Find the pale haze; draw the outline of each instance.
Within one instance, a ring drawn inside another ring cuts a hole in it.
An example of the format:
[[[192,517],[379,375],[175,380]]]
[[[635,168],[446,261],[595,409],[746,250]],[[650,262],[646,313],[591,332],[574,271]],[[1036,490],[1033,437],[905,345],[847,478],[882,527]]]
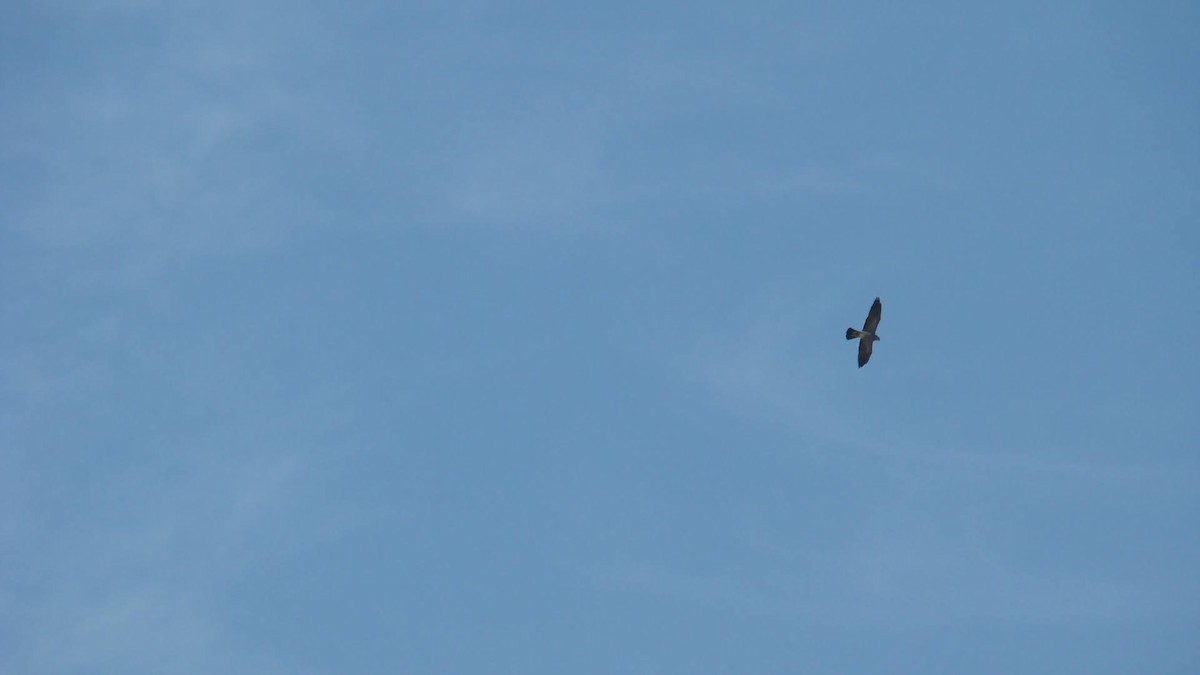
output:
[[[308,2],[11,0],[0,11],[0,672],[7,674],[819,674],[1028,675],[1200,673],[1200,4],[1181,2]],[[860,327],[876,295],[884,305],[871,362],[860,370],[845,328]]]

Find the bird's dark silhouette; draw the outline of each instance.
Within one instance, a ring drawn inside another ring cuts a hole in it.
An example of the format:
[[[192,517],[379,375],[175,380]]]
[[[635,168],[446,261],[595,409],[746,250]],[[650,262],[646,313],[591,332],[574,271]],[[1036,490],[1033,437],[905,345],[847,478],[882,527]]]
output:
[[[846,335],[847,340],[859,339],[858,356],[858,368],[863,367],[869,360],[872,354],[874,342],[879,340],[876,330],[881,318],[881,303],[880,298],[876,297],[861,331],[853,328],[847,328]]]

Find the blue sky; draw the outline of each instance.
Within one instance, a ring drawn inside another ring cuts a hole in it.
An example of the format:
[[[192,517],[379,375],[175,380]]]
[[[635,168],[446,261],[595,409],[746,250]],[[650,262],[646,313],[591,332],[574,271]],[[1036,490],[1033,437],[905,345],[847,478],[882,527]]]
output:
[[[1193,673],[1200,669],[1200,446],[1197,354],[1200,9],[1190,3],[749,3],[231,2],[17,0],[0,8],[0,317],[0,671],[15,673]],[[880,295],[885,309],[873,361],[860,371],[843,334]]]

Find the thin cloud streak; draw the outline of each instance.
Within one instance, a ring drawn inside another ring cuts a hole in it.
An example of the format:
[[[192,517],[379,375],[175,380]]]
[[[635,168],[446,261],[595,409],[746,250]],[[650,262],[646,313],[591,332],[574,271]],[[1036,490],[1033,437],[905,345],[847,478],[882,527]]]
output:
[[[872,437],[840,408],[826,401],[831,396],[829,371],[805,355],[803,336],[817,329],[798,317],[825,314],[819,307],[806,311],[772,311],[769,317],[759,318],[732,336],[711,334],[701,338],[681,366],[683,375],[708,392],[716,405],[742,417],[788,427],[828,447],[864,452],[899,463],[921,465],[966,474],[1000,471],[1024,472],[1139,485],[1149,482],[1164,487],[1194,484],[1200,466],[1161,466],[1139,462],[1088,461],[1064,459],[1052,448],[1041,448],[1036,452],[1005,452],[937,447],[909,439],[881,439]],[[839,348],[836,332],[827,342]]]
[[[1196,466],[1146,461],[1080,460],[1077,448],[1045,448],[1008,452],[937,446],[901,438],[881,439],[837,402],[846,400],[825,360],[837,358],[840,367],[854,376],[852,355],[842,350],[838,332],[820,329],[829,308],[776,302],[729,333],[713,332],[700,338],[680,367],[681,375],[710,395],[712,405],[738,417],[785,430],[803,440],[796,452],[838,457],[847,464],[888,474],[890,483],[906,486],[900,496],[875,495],[865,502],[869,518],[848,520],[836,541],[809,541],[802,532],[750,525],[744,555],[760,568],[747,576],[698,573],[672,563],[615,565],[606,579],[611,584],[693,600],[719,597],[729,604],[816,625],[942,627],[978,622],[1047,625],[1075,625],[1187,614],[1189,603],[1200,597],[1200,588],[1182,570],[1169,566],[1154,572],[1183,581],[1171,595],[1152,574],[1130,574],[1128,563],[1082,560],[1069,569],[1010,556],[1011,523],[993,514],[1014,494],[1032,491],[1060,508],[1083,509],[1121,494],[1168,517],[1193,496],[1200,474]],[[1102,548],[1112,543],[1065,515],[1053,526]],[[964,511],[942,512],[929,505],[957,501]],[[1121,508],[1124,519],[1142,517],[1140,509]],[[805,337],[820,332],[829,348]],[[1166,545],[1151,537],[1148,545]],[[1150,561],[1153,552],[1137,553]]]
[[[976,624],[1005,624],[1050,627],[1133,621],[1161,615],[1186,616],[1194,600],[1200,596],[1200,585],[1190,581],[1169,594],[1152,578],[1132,578],[1113,570],[1032,571],[996,553],[996,543],[984,536],[977,525],[905,505],[892,504],[881,508],[875,518],[851,527],[840,541],[816,545],[793,532],[747,530],[731,554],[739,557],[738,571],[700,570],[681,562],[633,558],[577,565],[576,572],[585,583],[609,591],[655,595],[681,605],[712,605],[809,626],[832,628],[945,628]]]
[[[518,119],[465,120],[458,134],[459,138],[442,163],[441,205],[444,219],[450,223],[493,225],[538,229],[575,230],[597,220],[598,210],[614,198],[603,174],[604,123],[594,114],[561,110],[562,106],[549,104],[522,111]]]
[[[26,577],[7,601],[6,620],[21,645],[0,661],[15,669],[31,672],[73,672],[79,669],[117,668],[132,672],[295,672],[299,664],[278,662],[240,644],[221,595],[246,573],[334,541],[359,521],[352,507],[328,496],[319,468],[324,451],[305,439],[312,431],[284,418],[233,429],[183,448],[165,449],[161,458],[147,465],[98,474],[70,510],[41,503],[43,499],[30,494],[21,506],[26,518],[42,521],[43,531],[18,533],[5,541],[6,557]],[[311,423],[311,412],[301,416]]]
[[[35,86],[4,106],[14,128],[21,130],[1,150],[10,160],[32,165],[37,183],[10,210],[15,228],[50,256],[72,254],[81,286],[106,281],[124,287],[144,287],[161,273],[189,259],[233,254],[273,246],[312,224],[317,210],[290,170],[285,157],[295,151],[352,152],[354,136],[339,129],[329,103],[310,94],[288,70],[300,43],[277,30],[249,30],[236,21],[219,20],[221,9],[181,6],[169,9],[140,5],[121,8],[160,24],[162,33],[137,64],[137,72],[115,77],[99,72],[58,76],[57,86]],[[237,16],[257,26],[270,25],[271,16],[239,10]],[[295,21],[305,21],[303,12],[289,11]],[[124,21],[105,14],[103,21]]]

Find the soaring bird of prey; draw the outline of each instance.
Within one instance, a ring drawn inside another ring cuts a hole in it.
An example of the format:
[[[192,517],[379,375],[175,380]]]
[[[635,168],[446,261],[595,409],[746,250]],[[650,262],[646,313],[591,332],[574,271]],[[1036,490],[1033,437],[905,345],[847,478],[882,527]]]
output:
[[[861,331],[849,327],[846,332],[846,340],[860,339],[858,349],[858,368],[863,367],[869,360],[872,354],[873,343],[880,339],[876,334],[876,330],[881,318],[881,300],[877,297],[874,301]]]

